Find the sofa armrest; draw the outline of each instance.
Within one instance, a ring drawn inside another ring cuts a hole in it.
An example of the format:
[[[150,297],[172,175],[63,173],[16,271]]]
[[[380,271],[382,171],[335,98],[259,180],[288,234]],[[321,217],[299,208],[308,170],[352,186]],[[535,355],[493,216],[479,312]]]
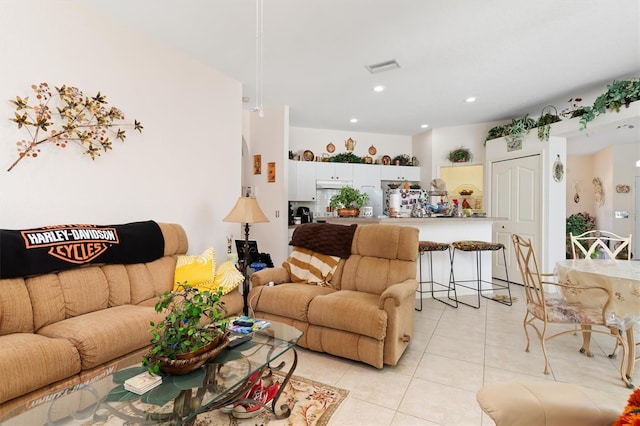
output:
[[[408,297],[414,295],[414,294],[418,287],[418,282],[414,279],[408,279],[403,282],[389,286],[380,296],[378,306],[380,310],[384,309],[385,302],[389,299],[393,301],[396,307],[401,305],[402,301]]]
[[[265,285],[270,282],[274,282],[276,285],[281,283],[290,282],[289,272],[283,267],[275,267],[273,268],[266,268],[256,272],[251,275],[251,284],[253,288],[263,285]]]

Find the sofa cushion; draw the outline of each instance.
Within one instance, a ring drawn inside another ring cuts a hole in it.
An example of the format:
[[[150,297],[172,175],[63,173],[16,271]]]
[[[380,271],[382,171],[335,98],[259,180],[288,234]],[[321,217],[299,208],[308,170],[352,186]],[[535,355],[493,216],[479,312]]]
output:
[[[39,334],[47,337],[68,339],[78,350],[83,370],[95,367],[103,363],[117,358],[130,352],[144,347],[150,344],[150,321],[159,321],[165,316],[161,313],[156,313],[153,307],[123,305],[93,312],[49,325],[39,330]]]
[[[216,261],[215,253],[212,247],[208,247],[204,252],[199,255],[184,255],[178,256],[174,276],[174,285],[173,289],[176,290],[178,283],[183,284],[188,284],[203,291],[209,290],[214,280],[216,269],[215,261]]]
[[[94,266],[82,267],[73,270],[61,271],[58,275],[65,302],[65,314],[66,318],[78,316],[90,312],[107,308],[109,299],[109,286],[106,278],[100,267]]]
[[[0,337],[0,375],[0,403],[4,402],[47,385],[72,376],[80,372],[80,359],[77,351],[68,339],[54,339],[31,333],[15,333]]]
[[[387,315],[385,311],[378,308],[379,295],[356,291],[342,290],[330,294],[317,296],[311,302],[308,309],[308,322],[312,325],[316,325],[333,329],[346,331],[371,337],[382,341],[386,335],[387,321]]]
[[[24,279],[30,298],[33,311],[34,329],[36,331],[42,327],[65,319],[65,302],[60,281],[57,274],[46,274],[37,276]]]
[[[332,278],[337,267],[340,257],[327,255],[315,252],[311,250],[300,247],[295,247],[286,262],[283,263],[283,267],[287,270],[292,281],[300,283],[310,283],[325,286],[331,286],[329,282]]]
[[[33,314],[28,292],[24,280],[21,278],[0,279],[0,287],[2,291],[0,291],[0,336],[12,333],[29,333],[34,331]]]
[[[131,300],[131,292],[129,278],[127,274],[127,271],[124,265],[104,265],[101,269],[107,281],[109,290],[109,297],[108,306],[119,306],[125,304],[129,304]]]
[[[151,298],[157,295],[153,285],[153,277],[149,269],[146,264],[132,264],[130,265],[125,265],[130,282],[131,300],[131,304],[137,304],[143,301]]]
[[[256,289],[255,293],[252,293],[249,303],[257,313],[258,311],[270,313],[300,321],[308,322],[307,315],[307,311],[310,303],[317,296],[329,294],[336,291],[328,287],[312,286],[303,284],[287,283],[271,287],[267,286],[261,286]]]

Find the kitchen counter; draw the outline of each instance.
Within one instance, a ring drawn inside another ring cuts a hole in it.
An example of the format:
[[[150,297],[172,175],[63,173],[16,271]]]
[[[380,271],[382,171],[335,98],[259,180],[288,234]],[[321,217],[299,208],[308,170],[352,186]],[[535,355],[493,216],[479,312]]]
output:
[[[357,217],[353,218],[331,217],[324,217],[318,218],[318,222],[325,221],[326,223],[339,224],[372,224],[377,223],[403,225],[416,225],[431,223],[454,222],[460,223],[461,222],[487,222],[491,223],[497,220],[505,220],[505,218],[491,217],[434,217],[421,218],[409,217],[392,218],[388,217],[376,218],[371,218]]]
[[[416,218],[412,217],[400,218],[353,218],[323,217],[318,220],[324,220],[328,223],[349,225],[354,224],[363,225],[376,223],[394,225],[411,226],[419,229],[419,237],[421,241],[451,242],[461,240],[470,240],[493,241],[493,222],[506,219],[499,217],[438,217]],[[457,280],[467,280],[476,279],[475,253],[456,251],[454,272]],[[433,271],[435,280],[442,283],[449,282],[451,266],[448,251],[433,252]],[[491,282],[493,261],[491,253],[484,253],[481,258],[482,268],[482,280]],[[423,256],[417,260],[423,262],[423,280],[428,280],[428,256]],[[470,289],[458,288],[458,295],[473,294]],[[505,244],[510,244],[510,241],[499,241]],[[488,288],[488,284],[484,283],[482,288]]]

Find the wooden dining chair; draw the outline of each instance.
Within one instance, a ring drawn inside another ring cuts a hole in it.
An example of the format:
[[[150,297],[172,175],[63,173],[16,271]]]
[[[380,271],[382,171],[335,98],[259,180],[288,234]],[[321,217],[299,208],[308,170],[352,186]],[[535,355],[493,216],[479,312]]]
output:
[[[627,238],[607,231],[599,230],[588,231],[576,236],[570,233],[570,238],[572,249],[572,254],[574,259],[583,258],[591,258],[598,255],[597,251],[601,251],[612,260],[617,258],[631,260],[631,244],[632,234]]]
[[[525,351],[529,352],[530,341],[528,327],[532,328],[536,333],[540,341],[545,361],[544,373],[549,375],[549,363],[546,347],[546,341],[565,334],[581,332],[584,338],[581,352],[588,351],[591,333],[598,333],[608,335],[612,335],[623,348],[623,355],[620,367],[621,378],[628,387],[632,387],[626,375],[625,369],[629,352],[627,344],[619,333],[612,333],[606,323],[605,314],[606,308],[612,296],[607,289],[600,287],[589,287],[571,286],[551,281],[552,274],[544,274],[540,272],[531,240],[526,241],[520,236],[512,233],[512,239],[519,269],[522,275],[526,299],[526,311],[523,323],[527,344]],[[569,326],[564,330],[550,334],[548,329],[550,324],[564,324]],[[577,302],[570,302],[563,295],[563,291],[572,294]],[[557,288],[557,292],[547,291],[552,288]],[[600,325],[604,330],[591,327]],[[577,325],[581,327],[576,329],[570,325]]]

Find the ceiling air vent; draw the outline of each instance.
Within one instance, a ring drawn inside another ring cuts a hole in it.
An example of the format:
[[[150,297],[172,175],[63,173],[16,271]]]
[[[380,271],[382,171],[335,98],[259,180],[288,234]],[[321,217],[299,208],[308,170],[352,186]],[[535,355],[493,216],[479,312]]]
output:
[[[387,61],[382,62],[365,66],[368,71],[373,74],[392,70],[400,68],[400,66],[396,60],[392,59]]]

